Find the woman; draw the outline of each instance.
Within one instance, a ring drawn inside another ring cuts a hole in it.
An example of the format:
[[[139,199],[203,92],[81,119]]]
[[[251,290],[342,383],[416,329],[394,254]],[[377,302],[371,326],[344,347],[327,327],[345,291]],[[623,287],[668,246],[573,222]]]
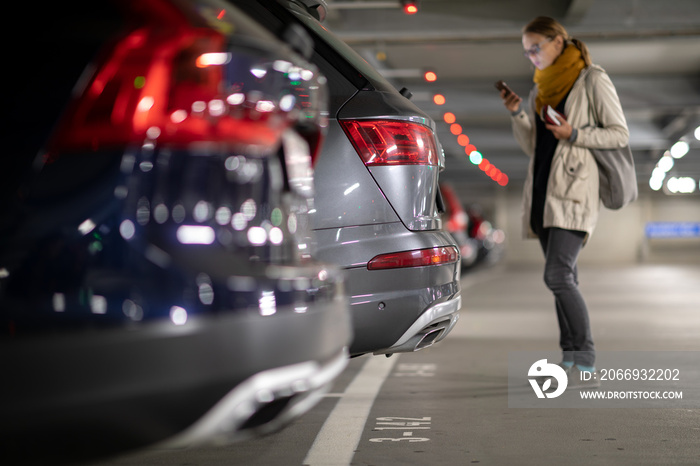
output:
[[[526,237],[538,237],[546,259],[544,281],[554,295],[560,332],[560,345],[564,355],[561,365],[568,373],[570,388],[582,388],[580,371],[595,371],[595,352],[586,304],[578,288],[577,261],[579,253],[595,227],[599,213],[598,168],[589,149],[622,147],[627,144],[629,135],[624,115],[614,86],[603,69],[592,64],[586,44],[570,37],[564,27],[551,17],[537,17],[523,29],[522,41],[526,57],[535,65],[534,84],[527,106],[522,105],[523,99],[513,92],[500,91],[505,107],[511,112],[513,132],[521,148],[531,158],[523,195],[523,224]],[[565,116],[559,118],[560,125],[543,122],[543,109],[549,106]],[[590,381],[586,386],[597,385]]]

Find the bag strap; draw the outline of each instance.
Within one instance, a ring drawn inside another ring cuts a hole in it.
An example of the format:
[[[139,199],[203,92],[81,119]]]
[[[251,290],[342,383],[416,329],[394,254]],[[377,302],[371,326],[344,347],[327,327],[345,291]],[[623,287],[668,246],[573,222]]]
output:
[[[593,83],[592,83],[590,78],[591,74],[596,70],[593,69],[589,69],[585,77],[585,86],[589,104],[592,107],[596,126],[600,126],[600,120],[597,113],[597,108],[595,104],[594,95],[592,88]]]

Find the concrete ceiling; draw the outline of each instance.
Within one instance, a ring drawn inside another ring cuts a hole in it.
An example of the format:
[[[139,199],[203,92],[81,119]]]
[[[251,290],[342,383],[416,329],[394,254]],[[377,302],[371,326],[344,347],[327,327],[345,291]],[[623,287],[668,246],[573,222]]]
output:
[[[516,184],[524,179],[527,162],[512,137],[509,118],[493,85],[494,80],[503,79],[521,96],[528,96],[533,68],[522,55],[521,28],[538,15],[553,16],[563,23],[571,35],[587,43],[594,61],[607,70],[618,90],[628,122],[641,188],[645,186],[660,156],[681,138],[690,142],[691,151],[677,162],[668,176],[688,176],[700,180],[700,142],[693,137],[693,132],[700,124],[700,0],[421,0],[418,14],[404,15],[397,0],[328,0],[329,10],[326,26],[387,76],[398,88],[407,87],[414,95],[412,100],[435,119],[446,154],[448,167],[442,178],[467,189],[498,189],[497,185],[471,163],[443,120],[443,112],[452,112],[476,148]],[[439,77],[435,83],[424,83],[420,70],[433,69]],[[431,101],[435,93],[444,94],[447,102],[440,107]]]

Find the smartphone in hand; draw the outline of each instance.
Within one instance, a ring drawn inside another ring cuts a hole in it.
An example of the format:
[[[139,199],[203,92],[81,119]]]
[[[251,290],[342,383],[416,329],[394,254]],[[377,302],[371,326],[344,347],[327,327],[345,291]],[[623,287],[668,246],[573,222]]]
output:
[[[565,116],[555,110],[555,109],[548,105],[544,105],[541,112],[541,118],[545,123],[560,126],[562,125],[562,121],[566,120]]]
[[[506,92],[505,96],[507,97],[508,96],[513,93],[513,92],[506,84],[503,80],[498,80],[500,81],[495,82],[494,85],[499,91],[505,90]]]

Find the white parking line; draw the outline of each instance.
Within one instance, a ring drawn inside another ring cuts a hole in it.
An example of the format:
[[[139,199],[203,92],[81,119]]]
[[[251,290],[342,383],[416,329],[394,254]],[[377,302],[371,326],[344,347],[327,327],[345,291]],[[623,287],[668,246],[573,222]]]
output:
[[[349,466],[352,460],[373,403],[381,387],[391,371],[399,355],[395,355],[389,359],[382,356],[371,356],[347,388],[325,422],[308,452],[303,464],[310,466]]]

